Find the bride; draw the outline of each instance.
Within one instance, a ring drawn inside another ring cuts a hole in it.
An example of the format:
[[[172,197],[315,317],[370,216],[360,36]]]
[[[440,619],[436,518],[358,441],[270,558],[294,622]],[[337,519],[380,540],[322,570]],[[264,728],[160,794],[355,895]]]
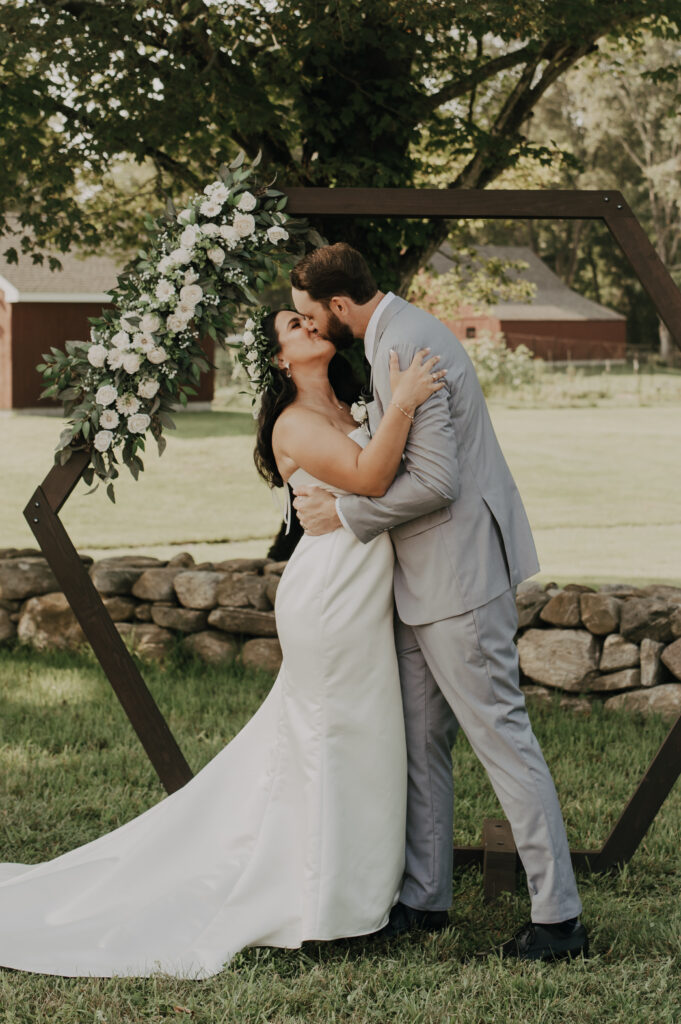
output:
[[[51,861],[36,865],[0,864],[0,966],[62,976],[147,976],[156,972],[196,979],[210,977],[245,946],[299,947],[302,942],[370,933],[383,927],[399,892],[404,863],[406,761],[402,707],[393,637],[392,546],[387,533],[364,545],[343,529],[321,537],[303,536],[281,579],[275,609],[284,662],[271,692],[247,726],[186,786],[117,830]],[[313,483],[335,492],[382,496],[397,472],[415,408],[443,385],[444,372],[432,371],[437,359],[422,350],[404,373],[391,354],[392,400],[373,438],[353,421],[348,405],[336,397],[328,372],[336,350],[331,342],[309,331],[298,313],[282,311],[257,319],[247,355],[253,380],[262,397],[255,464],[271,484]]]

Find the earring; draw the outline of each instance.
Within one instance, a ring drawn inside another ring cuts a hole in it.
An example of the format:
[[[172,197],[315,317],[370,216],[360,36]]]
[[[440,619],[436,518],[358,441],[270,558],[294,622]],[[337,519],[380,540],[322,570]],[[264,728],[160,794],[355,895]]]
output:
[[[286,362],[287,363],[284,363],[282,367],[285,373],[286,377],[290,379],[292,376],[290,367],[290,363]]]

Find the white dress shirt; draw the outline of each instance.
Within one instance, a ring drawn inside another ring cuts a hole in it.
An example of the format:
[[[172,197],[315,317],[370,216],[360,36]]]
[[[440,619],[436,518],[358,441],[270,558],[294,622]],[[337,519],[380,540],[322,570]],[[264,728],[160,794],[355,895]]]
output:
[[[393,292],[388,292],[382,298],[372,314],[365,330],[364,341],[364,345],[366,358],[370,365],[373,365],[373,357],[376,338],[376,333],[379,321],[383,311],[395,296]],[[336,512],[341,523],[344,528],[352,532],[340,509],[340,499],[336,498]]]

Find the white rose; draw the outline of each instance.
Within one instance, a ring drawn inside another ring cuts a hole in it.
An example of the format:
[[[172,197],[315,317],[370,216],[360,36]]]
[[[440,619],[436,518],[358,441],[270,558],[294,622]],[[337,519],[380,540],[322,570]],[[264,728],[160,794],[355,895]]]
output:
[[[199,285],[193,284],[183,285],[180,291],[180,301],[194,306],[200,302],[203,296],[203,290]]]
[[[255,219],[250,213],[240,213],[236,212],[234,216],[233,221],[233,225],[239,236],[240,237],[249,237],[255,230]]]
[[[115,410],[108,408],[103,410],[100,417],[100,426],[108,430],[113,430],[119,425],[119,415]]]
[[[273,226],[267,229],[267,236],[270,242],[275,244],[282,240],[284,241],[289,238],[289,234],[282,226]]]
[[[122,350],[128,348],[130,345],[130,335],[125,331],[121,330],[112,336],[111,342],[114,347]]]
[[[109,449],[113,440],[113,433],[109,430],[104,429],[97,432],[94,437],[94,446],[99,452],[103,452]]]
[[[143,413],[139,413],[128,417],[127,422],[128,430],[132,433],[144,433],[150,425],[150,419],[149,415]]]
[[[368,412],[366,403],[362,402],[357,403],[353,403],[350,410],[351,415],[355,422],[362,424],[367,420]]]
[[[129,352],[124,354],[122,362],[123,369],[130,374],[136,373],[139,369],[141,364],[141,358],[139,354],[135,352]]]
[[[257,205],[257,200],[250,192],[246,191],[240,197],[237,204],[237,208],[245,212],[251,212]]]
[[[140,407],[140,403],[137,397],[133,394],[129,392],[117,399],[116,403],[116,407],[119,412],[126,415],[131,415],[137,412]]]
[[[221,266],[225,258],[225,254],[223,249],[217,246],[215,246],[207,251],[207,255],[212,262],[217,266]]]
[[[187,224],[191,223],[193,212],[191,208],[186,208],[180,212],[177,217],[178,222],[181,223]]]
[[[186,328],[190,318],[190,315],[185,315],[184,311],[176,311],[169,315],[166,320],[166,326],[169,332],[173,333],[177,333],[182,331]]]
[[[187,249],[191,249],[196,245],[199,240],[201,235],[201,231],[199,227],[195,225],[188,225],[183,231],[180,237],[180,242],[181,246]]]
[[[170,258],[175,265],[182,265],[190,262],[192,253],[185,247],[181,246],[174,250],[170,254]]]
[[[238,231],[231,225],[222,225],[220,228],[220,235],[227,244],[230,249],[234,248],[239,244],[240,238]]]
[[[161,325],[160,317],[154,313],[145,313],[142,317],[140,323],[140,329],[143,333],[150,334],[158,330]]]
[[[168,358],[168,354],[164,348],[159,346],[150,350],[147,354],[147,359],[154,364],[159,364],[163,362]]]
[[[98,344],[91,344],[88,349],[87,354],[87,358],[89,362],[93,367],[100,368],[104,366],[107,354],[107,350],[104,345]]]
[[[159,382],[151,378],[147,378],[139,383],[137,391],[142,398],[149,399],[154,398],[158,391],[160,386]]]
[[[195,304],[185,301],[180,301],[177,306],[174,315],[181,318],[184,322],[183,328],[186,327],[195,314]]]
[[[200,210],[201,214],[209,218],[216,216],[220,213],[224,200],[220,201],[214,196],[211,197],[205,200],[201,203]]]
[[[162,302],[166,302],[173,296],[175,291],[173,285],[165,278],[161,278],[158,283],[155,290],[155,295],[157,299]]]
[[[159,260],[157,267],[160,273],[164,274],[171,270],[175,267],[175,263],[171,256],[166,255]]]
[[[119,369],[121,367],[124,353],[122,349],[112,349],[107,354],[106,360],[109,367],[113,370]]]
[[[201,227],[202,232],[206,237],[213,238],[218,236],[220,232],[219,226],[213,222],[207,222]]]
[[[97,391],[95,395],[95,400],[98,405],[105,406],[112,404],[118,395],[118,392],[115,386],[111,385],[102,385]]]
[[[185,285],[189,285],[195,283],[199,278],[199,274],[192,268],[190,268],[186,271],[185,271],[183,280]]]

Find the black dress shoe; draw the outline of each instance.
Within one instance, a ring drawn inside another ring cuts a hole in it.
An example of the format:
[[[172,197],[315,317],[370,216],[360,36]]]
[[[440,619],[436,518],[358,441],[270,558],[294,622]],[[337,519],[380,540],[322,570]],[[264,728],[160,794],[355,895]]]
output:
[[[412,931],[418,931],[427,933],[441,931],[449,925],[448,911],[431,911],[414,909],[399,902],[392,908],[387,924],[371,937],[380,940],[388,940],[393,939]]]
[[[578,920],[570,930],[560,925],[555,926],[529,923],[518,930],[513,937],[499,947],[498,951],[502,957],[522,960],[543,961],[550,961],[575,958],[581,955],[588,956],[589,947],[588,936],[585,928]]]

